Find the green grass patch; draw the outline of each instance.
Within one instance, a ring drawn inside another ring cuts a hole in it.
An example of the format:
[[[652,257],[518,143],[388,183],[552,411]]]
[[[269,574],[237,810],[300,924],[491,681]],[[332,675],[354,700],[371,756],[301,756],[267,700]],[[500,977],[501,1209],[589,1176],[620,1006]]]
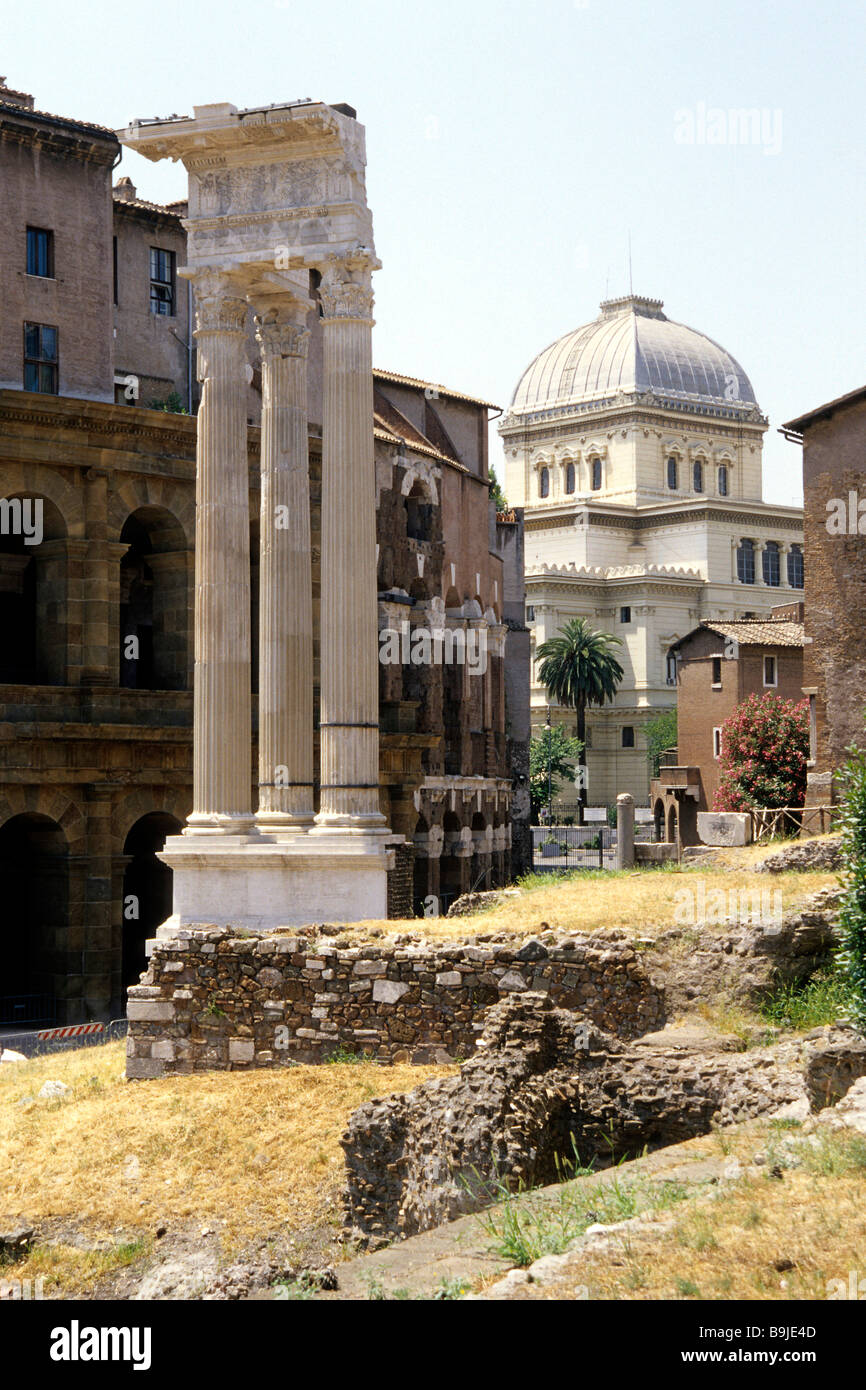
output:
[[[770,1025],[792,1030],[811,1029],[846,1017],[851,1013],[852,999],[851,988],[841,973],[828,969],[819,971],[806,982],[780,985],[761,1004],[761,1016]]]

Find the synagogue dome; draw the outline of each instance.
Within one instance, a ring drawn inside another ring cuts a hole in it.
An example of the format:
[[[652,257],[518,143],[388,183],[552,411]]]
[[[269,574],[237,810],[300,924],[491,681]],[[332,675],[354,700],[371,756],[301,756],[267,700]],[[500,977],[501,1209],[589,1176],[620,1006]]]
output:
[[[521,377],[511,401],[509,416],[521,416],[576,406],[606,405],[621,395],[646,394],[683,406],[723,408],[725,413],[758,410],[753,388],[741,366],[724,348],[703,333],[667,318],[662,311],[662,301],[630,295],[601,303],[601,316],[555,341],[534,359]]]

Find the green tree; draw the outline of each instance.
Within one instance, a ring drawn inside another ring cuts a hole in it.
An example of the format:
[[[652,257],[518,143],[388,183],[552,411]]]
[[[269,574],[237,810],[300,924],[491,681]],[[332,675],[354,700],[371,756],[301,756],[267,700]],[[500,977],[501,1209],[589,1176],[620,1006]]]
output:
[[[548,804],[548,768],[550,772],[550,799],[556,796],[563,781],[574,782],[575,765],[579,760],[584,747],[578,740],[569,736],[563,725],[547,726],[541,735],[532,739],[530,745],[530,794],[533,820],[538,823],[541,809]]]
[[[647,750],[647,759],[649,763],[651,777],[658,777],[661,756],[667,749],[675,747],[677,740],[677,712],[675,707],[661,711],[646,722],[644,728]]]
[[[806,700],[796,703],[770,693],[760,697],[753,692],[723,724],[721,731],[720,784],[715,795],[713,809],[719,811],[745,811],[762,808],[799,807],[803,805],[806,787],[806,766],[809,755],[809,706]]]
[[[151,399],[148,403],[148,408],[163,411],[167,413],[176,413],[186,415],[188,412],[178,392],[172,391],[164,398],[159,399],[157,398]]]
[[[843,870],[841,880],[844,890],[840,914],[840,943],[836,958],[836,964],[847,984],[851,1000],[851,1021],[862,1031],[866,1031],[866,752],[854,745],[848,749],[848,762],[838,775],[844,791],[841,825]]]
[[[586,709],[593,705],[602,706],[606,700],[612,701],[624,674],[623,669],[613,653],[613,647],[621,645],[621,640],[615,636],[592,629],[585,618],[569,620],[560,634],[542,644],[537,651],[540,681],[546,688],[551,699],[560,705],[575,710],[577,738],[583,750],[586,745]],[[578,792],[578,824],[583,824],[587,788],[581,783]]]
[[[488,470],[490,485],[489,498],[495,505],[498,512],[509,510],[509,505],[500,485],[494,469],[491,465]]]

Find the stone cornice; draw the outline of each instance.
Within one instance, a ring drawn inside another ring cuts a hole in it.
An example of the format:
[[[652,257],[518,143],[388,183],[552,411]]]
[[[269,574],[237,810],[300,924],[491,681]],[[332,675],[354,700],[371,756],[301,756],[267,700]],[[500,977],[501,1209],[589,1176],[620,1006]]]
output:
[[[718,433],[724,430],[734,432],[746,429],[762,433],[768,428],[768,418],[762,415],[757,407],[743,408],[737,413],[729,407],[704,405],[698,402],[669,400],[646,393],[631,393],[599,402],[556,407],[515,415],[507,411],[496,427],[505,442],[521,435],[526,437],[541,433],[549,436],[553,427],[558,427],[559,433],[571,433],[584,427],[584,422],[592,422],[592,428],[601,428],[607,420],[617,427],[621,426],[623,414],[637,422],[655,425],[660,418],[668,421],[693,419],[701,421],[705,431],[710,420]]]
[[[680,506],[668,511],[661,508],[648,510],[624,509],[620,512],[593,510],[591,503],[578,511],[551,509],[549,514],[542,509],[525,509],[525,529],[527,533],[568,528],[582,530],[585,526],[633,531],[656,530],[666,526],[688,525],[695,522],[758,525],[789,531],[802,530],[803,514],[800,508],[762,510],[772,504],[758,502],[750,503],[715,505],[710,501],[693,507]]]

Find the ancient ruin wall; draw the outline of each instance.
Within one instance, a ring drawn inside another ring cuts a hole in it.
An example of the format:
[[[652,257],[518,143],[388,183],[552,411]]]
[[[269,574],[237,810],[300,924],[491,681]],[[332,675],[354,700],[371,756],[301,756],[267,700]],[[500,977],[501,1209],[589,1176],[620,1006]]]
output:
[[[324,1061],[336,1050],[367,1053],[381,1061],[433,1062],[473,1056],[487,1008],[514,993],[532,990],[548,994],[559,1007],[577,1012],[621,1037],[632,1037],[661,1026],[664,1020],[664,995],[630,946],[599,935],[572,937],[548,948],[536,941],[511,944],[396,944],[343,948],[295,934],[238,937],[223,928],[190,929],[156,946],[145,982],[130,989],[127,1075],[133,1079],[210,1069],[245,1069]]]

